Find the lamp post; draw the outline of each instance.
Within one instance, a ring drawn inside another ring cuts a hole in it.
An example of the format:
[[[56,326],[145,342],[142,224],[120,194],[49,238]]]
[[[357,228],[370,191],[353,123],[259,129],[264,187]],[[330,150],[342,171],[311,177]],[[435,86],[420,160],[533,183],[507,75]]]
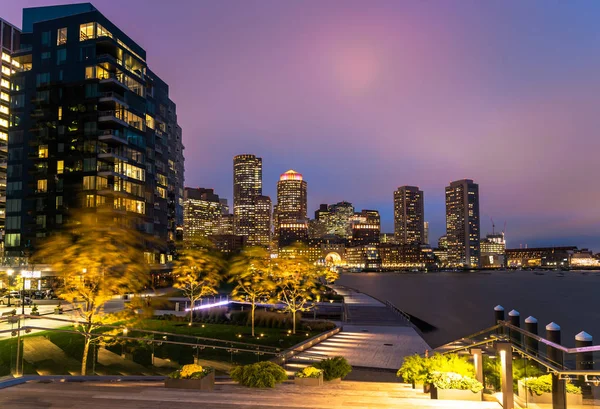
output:
[[[8,307],[11,307],[11,286],[12,276],[14,272],[14,270],[10,269],[8,271],[7,269],[8,281],[8,285],[9,289],[8,296]]]
[[[22,283],[21,297],[22,315],[26,314],[25,313],[25,300],[24,296],[25,288],[25,277],[21,273]]]

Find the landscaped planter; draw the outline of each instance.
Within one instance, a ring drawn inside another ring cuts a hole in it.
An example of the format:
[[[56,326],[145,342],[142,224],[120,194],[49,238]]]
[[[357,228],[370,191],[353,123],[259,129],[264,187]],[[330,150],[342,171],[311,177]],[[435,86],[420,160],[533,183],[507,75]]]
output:
[[[304,386],[322,386],[323,384],[323,374],[321,373],[319,377],[303,377],[305,378],[295,377],[293,382],[297,385]]]
[[[168,388],[186,389],[207,390],[214,390],[215,377],[215,373],[214,371],[200,379],[175,379],[169,378],[165,379],[165,387]]]
[[[519,380],[518,383],[518,396],[520,399],[529,403],[540,404],[552,404],[552,393],[543,393],[539,395],[527,390],[523,382]],[[583,405],[583,395],[579,394],[567,393],[566,396],[567,402],[567,406],[572,406]]]
[[[448,400],[455,400],[478,401],[482,401],[482,392],[477,392],[475,393],[470,390],[446,389],[439,389],[433,386],[432,385],[430,389],[431,393],[431,399]]]

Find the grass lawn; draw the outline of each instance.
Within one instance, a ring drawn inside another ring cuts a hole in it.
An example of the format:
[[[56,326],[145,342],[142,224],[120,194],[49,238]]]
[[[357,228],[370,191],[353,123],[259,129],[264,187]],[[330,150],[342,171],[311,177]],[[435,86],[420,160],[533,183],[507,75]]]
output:
[[[318,333],[301,331],[295,335],[289,334],[287,329],[279,328],[255,328],[256,336],[252,338],[250,326],[196,323],[190,327],[184,321],[151,320],[144,321],[135,328],[158,331],[253,344],[248,346],[205,340],[196,341],[209,346],[203,348],[167,343],[150,343],[137,341],[119,342],[106,345],[106,352],[112,359],[109,364],[103,365],[98,361],[94,362],[93,356],[97,348],[90,348],[88,359],[89,375],[93,365],[96,373],[105,375],[114,374],[140,375],[144,367],[143,373],[161,375],[169,373],[177,366],[194,362],[195,358],[206,364],[212,362],[218,367],[218,363],[225,367],[229,365],[250,363],[270,359],[273,355],[239,351],[239,349],[254,349],[258,346],[286,349]],[[79,372],[84,340],[82,335],[52,331],[45,331],[23,336],[22,338],[44,337],[58,347],[71,359],[70,363],[53,361],[51,356],[46,360],[28,362],[25,355],[24,374],[74,374]],[[15,367],[17,339],[13,338],[0,340],[0,376],[9,375]],[[196,343],[193,338],[170,336],[166,340],[179,342]],[[129,328],[128,336],[141,337],[148,334]],[[224,346],[228,349],[213,348],[210,346]],[[159,340],[161,336],[155,335],[152,339]],[[156,358],[153,365],[152,357]],[[100,329],[96,332],[104,332]]]

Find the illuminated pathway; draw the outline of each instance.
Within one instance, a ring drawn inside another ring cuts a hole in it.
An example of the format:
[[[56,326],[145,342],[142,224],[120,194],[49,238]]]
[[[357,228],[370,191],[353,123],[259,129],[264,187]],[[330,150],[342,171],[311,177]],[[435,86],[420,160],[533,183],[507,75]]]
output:
[[[359,382],[345,381],[339,384],[326,384],[320,387],[301,387],[288,382],[273,389],[253,389],[239,386],[230,382],[216,384],[214,391],[199,391],[175,389],[165,389],[161,383],[155,382],[132,383],[128,382],[104,383],[54,383],[50,384],[28,383],[3,389],[0,395],[0,407],[13,409],[38,408],[151,409],[199,408],[204,409],[263,409],[267,408],[304,409],[327,409],[336,408],[369,409],[376,408],[381,409],[454,408],[458,409],[501,408],[496,402],[478,402],[430,400],[428,395],[410,389],[409,385],[372,382]]]
[[[420,354],[431,348],[428,345],[408,322],[384,304],[368,295],[340,287],[334,286],[335,290],[343,296],[346,304],[347,322],[343,324],[343,331],[327,340],[307,350],[307,354],[301,354],[292,362],[288,366],[292,368],[301,368],[311,364],[319,355],[323,357],[344,356],[352,366],[358,367],[396,370],[401,366],[404,356],[416,353]]]

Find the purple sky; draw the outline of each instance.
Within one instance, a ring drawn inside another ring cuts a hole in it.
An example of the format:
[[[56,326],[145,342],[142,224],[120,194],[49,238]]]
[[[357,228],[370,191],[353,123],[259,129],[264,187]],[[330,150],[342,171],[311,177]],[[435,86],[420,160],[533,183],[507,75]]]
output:
[[[577,245],[600,251],[600,108],[600,27],[597,22],[600,2],[518,1],[348,1],[303,1],[97,0],[92,3],[147,51],[149,64],[170,86],[172,100],[176,101],[186,147],[186,185],[208,187],[232,201],[232,156],[251,152],[263,158],[265,193],[274,197],[278,175],[291,168],[303,173],[309,188],[309,207],[311,214],[319,204],[348,200],[358,208],[380,209],[384,231],[393,231],[393,190],[402,184],[417,185],[424,189],[426,219],[431,222],[432,242],[445,232],[444,187],[453,179],[472,178],[480,185],[482,233],[491,232],[490,215],[501,229],[505,221],[508,245]],[[21,26],[21,8],[64,3],[60,1],[4,0],[0,17]]]

